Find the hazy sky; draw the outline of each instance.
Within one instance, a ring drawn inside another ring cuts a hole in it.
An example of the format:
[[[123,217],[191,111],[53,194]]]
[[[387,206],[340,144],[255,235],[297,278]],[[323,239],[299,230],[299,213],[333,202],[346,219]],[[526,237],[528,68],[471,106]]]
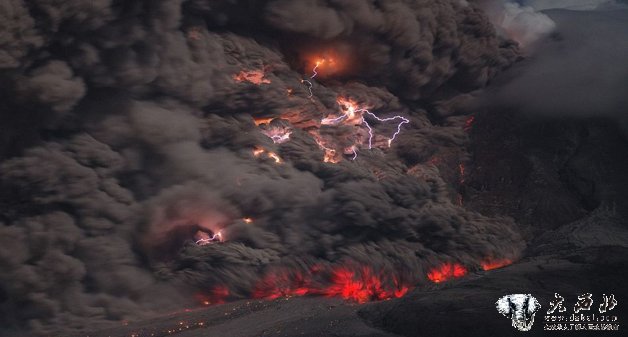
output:
[[[598,8],[601,5],[609,5],[617,4],[623,1],[603,0],[519,0],[517,2],[523,5],[531,6],[538,10],[550,9],[557,8],[562,8],[574,10],[590,10]]]

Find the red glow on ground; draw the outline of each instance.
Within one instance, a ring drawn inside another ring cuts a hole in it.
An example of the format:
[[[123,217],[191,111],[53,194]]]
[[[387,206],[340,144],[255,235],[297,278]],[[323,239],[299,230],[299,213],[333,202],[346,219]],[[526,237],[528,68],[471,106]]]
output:
[[[401,297],[407,293],[409,287],[400,284],[393,275],[393,287],[385,287],[383,281],[389,278],[384,278],[383,275],[376,275],[369,267],[363,267],[359,274],[347,268],[342,267],[333,271],[332,278],[332,284],[324,290],[324,295],[331,297],[341,297],[344,299],[353,300],[359,303],[363,303],[373,300],[382,300]]]
[[[285,269],[274,269],[264,274],[264,276],[256,282],[250,294],[250,298],[270,300],[300,296],[315,296],[338,297],[351,301],[362,303],[403,297],[408,291],[412,289],[415,282],[405,282],[397,275],[391,272],[375,271],[370,266],[341,265],[330,267],[319,265],[313,265],[307,270],[296,271]],[[444,263],[440,266],[432,269],[427,276],[430,281],[437,283],[465,276],[468,270],[460,263]],[[230,290],[225,286],[216,286],[208,294],[198,295],[197,299],[204,305],[223,303],[230,297]]]
[[[481,264],[482,269],[486,271],[501,268],[510,265],[513,261],[509,259],[488,259],[484,261]]]
[[[265,78],[266,73],[262,70],[242,70],[237,74],[233,76],[234,80],[238,82],[249,82],[257,85],[266,84],[270,84],[271,82],[269,79]]]
[[[270,300],[282,297],[303,296],[314,290],[310,283],[310,280],[301,273],[292,273],[285,271],[276,271],[265,275],[258,283],[252,293],[252,298],[261,298]]]
[[[320,295],[330,297],[337,297],[362,303],[374,300],[383,300],[401,297],[407,293],[410,287],[401,283],[397,277],[374,272],[368,267],[363,267],[356,270],[348,267],[341,266],[333,269],[328,274],[323,272],[319,267],[313,267],[309,273],[298,273],[281,271],[269,273],[259,281],[252,293],[252,298],[274,299],[282,297],[313,295]]]
[[[229,297],[230,293],[229,289],[225,286],[219,286],[221,285],[213,287],[208,293],[201,294],[197,294],[197,300],[204,305],[220,304],[225,303],[227,298]]]
[[[431,269],[427,276],[429,280],[435,283],[443,282],[449,280],[453,278],[459,278],[467,274],[467,269],[463,265],[456,263],[443,263],[442,265],[436,268]]]

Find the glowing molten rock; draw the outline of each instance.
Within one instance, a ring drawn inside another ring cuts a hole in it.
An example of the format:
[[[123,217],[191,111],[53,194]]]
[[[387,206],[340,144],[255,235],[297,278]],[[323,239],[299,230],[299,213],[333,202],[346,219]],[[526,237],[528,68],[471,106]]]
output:
[[[512,264],[512,260],[508,259],[488,259],[484,261],[481,264],[482,269],[486,271],[501,268],[509,265]]]
[[[274,160],[276,164],[280,164],[284,162],[283,161],[279,156],[279,155],[273,152],[267,150],[261,147],[257,147],[253,150],[253,154],[255,157],[259,157],[263,155]]]
[[[266,73],[262,70],[242,70],[237,74],[233,77],[235,81],[240,82],[249,82],[257,85],[266,84],[270,84],[271,82],[269,79],[265,78]]]
[[[443,282],[449,280],[453,278],[458,278],[462,277],[467,274],[467,269],[463,265],[456,263],[445,263],[440,266],[431,270],[427,275],[429,280],[435,283]]]
[[[324,290],[324,295],[334,297],[338,296],[347,299],[355,300],[359,303],[363,303],[372,300],[384,300],[392,298],[399,298],[406,294],[409,289],[407,286],[400,285],[397,279],[393,275],[393,287],[384,287],[384,280],[389,278],[379,274],[374,274],[372,270],[364,266],[359,274],[346,268],[339,268],[333,272],[332,283],[328,288]]]
[[[252,294],[252,298],[274,299],[282,297],[313,295],[320,295],[330,297],[337,297],[362,303],[374,300],[383,300],[401,297],[407,293],[410,287],[401,283],[396,277],[381,273],[375,273],[371,268],[366,266],[355,268],[343,266],[338,266],[325,271],[314,268],[308,273],[277,271],[270,273],[260,280]]]

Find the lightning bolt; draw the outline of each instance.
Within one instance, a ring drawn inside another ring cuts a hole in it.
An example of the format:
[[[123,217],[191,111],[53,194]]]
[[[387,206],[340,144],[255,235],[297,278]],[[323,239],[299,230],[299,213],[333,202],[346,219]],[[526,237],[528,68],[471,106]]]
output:
[[[359,120],[368,130],[369,137],[368,144],[368,148],[372,149],[373,145],[374,131],[372,127],[365,117],[367,116],[382,123],[397,121],[397,129],[387,141],[388,147],[392,146],[392,143],[401,132],[401,129],[404,124],[410,123],[410,120],[400,115],[396,115],[391,117],[382,118],[367,109],[356,109],[355,104],[347,100],[347,109],[339,117],[326,117],[321,120],[321,125],[336,125],[344,122],[353,120],[356,118],[356,114],[359,114]],[[309,98],[313,98],[313,80],[318,74],[318,68],[325,62],[324,58],[323,60],[318,60],[312,70],[312,75],[305,79],[300,81],[308,86]],[[352,161],[356,159],[358,154],[355,145],[351,149],[353,153]],[[271,137],[274,142],[284,141],[282,139]],[[327,152],[331,152],[331,150],[319,144]]]
[[[342,115],[334,118],[324,118],[321,120],[321,124],[326,125],[336,125],[345,120],[351,119],[357,113],[361,113],[361,124],[364,124],[368,131],[369,135],[368,148],[372,150],[372,145],[374,134],[373,128],[372,127],[365,118],[365,114],[382,123],[399,120],[395,133],[388,139],[388,146],[390,147],[392,143],[401,132],[401,127],[405,124],[410,123],[410,120],[400,115],[396,115],[392,117],[382,118],[366,109],[356,109],[350,106]]]
[[[318,68],[324,61],[317,61],[315,65],[312,70],[312,75],[308,78],[310,79],[305,79],[301,80],[301,83],[307,84],[309,93],[308,99],[313,97],[313,93],[312,91],[313,85],[312,81],[318,74],[317,70]]]
[[[221,231],[218,231],[217,233],[212,236],[208,238],[202,238],[196,241],[195,243],[198,245],[206,245],[216,241],[218,241],[222,242],[223,238],[222,237]]]
[[[402,125],[411,122],[406,118],[400,115],[396,115],[392,117],[386,118],[381,118],[366,109],[362,109],[363,113],[362,120],[366,125],[369,130],[369,149],[373,148],[372,147],[372,137],[373,139],[372,129],[368,123],[364,118],[364,114],[368,114],[368,115],[381,122],[387,122],[395,120],[401,120],[397,125],[397,130],[388,140],[388,146],[390,147],[392,143],[399,134],[401,130]]]

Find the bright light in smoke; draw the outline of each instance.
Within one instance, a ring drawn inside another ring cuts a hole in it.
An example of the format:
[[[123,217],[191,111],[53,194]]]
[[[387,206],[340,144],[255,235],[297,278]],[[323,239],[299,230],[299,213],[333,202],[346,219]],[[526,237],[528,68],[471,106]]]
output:
[[[257,147],[253,150],[253,154],[255,157],[259,157],[263,154],[264,154],[269,158],[273,159],[277,164],[279,164],[283,163],[283,160],[275,153],[267,150],[261,147]]]
[[[427,276],[429,280],[435,283],[440,283],[449,280],[453,278],[459,278],[467,274],[467,269],[462,265],[458,263],[444,263],[438,267],[434,268],[429,271]]]
[[[255,118],[253,119],[256,126],[260,126],[262,124],[267,124],[271,122],[275,117],[270,117],[268,118]]]
[[[204,245],[211,244],[215,242],[221,242],[223,241],[223,237],[221,231],[219,231],[215,234],[211,235],[209,233],[202,231],[198,231],[195,236],[196,241],[194,242],[198,245]]]
[[[308,79],[304,79],[300,82],[306,84],[308,87],[309,94],[309,98],[313,97],[313,93],[312,91],[313,85],[312,81],[318,74],[317,70],[324,62],[325,64],[325,59],[320,59],[316,61],[314,66],[312,70],[312,74]]]
[[[268,137],[272,139],[275,144],[281,144],[286,142],[290,140],[290,136],[292,133],[292,129],[288,123],[284,120],[276,119],[265,119],[255,120],[255,122],[260,128],[262,133]]]
[[[364,108],[359,108],[357,104],[352,100],[341,97],[339,97],[337,101],[338,105],[342,107],[343,112],[340,116],[334,117],[326,117],[321,120],[321,125],[337,125],[341,124],[350,125],[358,125],[363,124],[368,130],[369,137],[368,140],[368,148],[372,150],[373,144],[373,140],[375,136],[373,128],[364,116],[367,116],[380,122],[384,123],[396,121],[397,125],[396,130],[392,136],[386,140],[389,148],[393,142],[401,131],[402,125],[410,122],[408,119],[402,116],[398,115],[386,118],[382,118]],[[357,156],[355,145],[351,152],[355,153],[353,158],[354,160]]]
[[[486,271],[501,268],[509,265],[512,264],[512,260],[508,259],[487,259],[484,261],[482,261],[481,265],[482,269]]]
[[[383,118],[365,108],[359,106],[357,102],[344,97],[337,97],[337,103],[341,108],[341,114],[336,116],[330,115],[321,119],[320,124],[334,126],[334,125],[363,126],[368,130],[368,149],[372,149],[377,136],[376,131],[369,121],[376,121],[380,123],[396,123],[396,131],[384,141],[389,148],[401,131],[402,126],[410,122],[410,120],[400,115]],[[273,140],[277,145],[289,141],[292,131],[291,126],[274,123],[274,117],[254,119],[255,124],[260,128],[262,133]],[[363,141],[357,143],[343,149],[331,147],[324,142],[317,131],[309,131],[324,152],[324,162],[337,163],[341,160],[343,155],[352,155],[351,159],[355,161]],[[328,70],[332,72],[338,70],[338,65],[334,57],[318,57],[313,60],[311,75],[301,81],[308,86],[309,98],[313,97],[313,81],[319,75],[319,71]],[[241,72],[241,80],[246,80],[255,83],[265,83],[259,73]],[[255,157],[265,154],[279,163],[283,162],[277,154],[258,147],[254,152]]]
[[[257,85],[266,84],[270,84],[271,82],[269,79],[265,78],[265,70],[242,70],[237,74],[233,76],[234,80],[238,82],[249,82]]]

